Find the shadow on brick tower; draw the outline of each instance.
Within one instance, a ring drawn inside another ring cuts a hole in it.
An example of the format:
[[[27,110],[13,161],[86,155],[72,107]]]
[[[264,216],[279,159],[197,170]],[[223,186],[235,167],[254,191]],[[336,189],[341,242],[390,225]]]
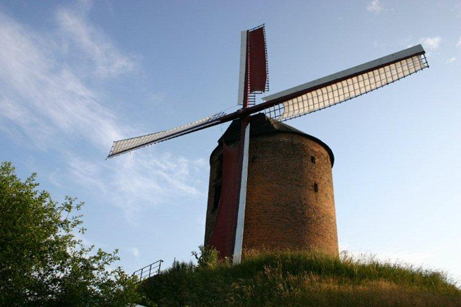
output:
[[[248,176],[243,242],[243,253],[249,249],[304,250],[338,256],[337,232],[332,173],[334,158],[332,150],[320,140],[292,127],[268,118],[261,113],[251,118]],[[205,246],[213,246],[219,251],[221,256],[228,257],[232,255],[235,232],[235,197],[238,186],[238,157],[240,129],[240,123],[236,119],[219,140],[218,145],[210,157],[210,176],[205,236]]]

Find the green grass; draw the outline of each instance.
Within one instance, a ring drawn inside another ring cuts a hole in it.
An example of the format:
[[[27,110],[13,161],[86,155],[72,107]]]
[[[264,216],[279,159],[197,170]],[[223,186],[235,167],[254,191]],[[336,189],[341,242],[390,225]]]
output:
[[[234,266],[224,263],[211,262],[199,267],[189,263],[175,263],[172,268],[144,282],[141,286],[141,291],[152,303],[145,305],[174,306],[233,305],[288,306],[389,306],[461,306],[461,292],[444,274],[400,264],[385,263],[370,259],[357,260],[345,255],[338,258],[299,252],[268,252],[248,255],[242,264]]]

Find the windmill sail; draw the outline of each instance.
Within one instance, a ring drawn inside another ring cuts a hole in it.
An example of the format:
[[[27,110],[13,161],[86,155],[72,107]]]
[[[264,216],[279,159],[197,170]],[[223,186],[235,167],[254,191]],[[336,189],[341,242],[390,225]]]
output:
[[[354,98],[387,85],[429,67],[425,57],[425,52],[421,45],[415,46],[376,60],[340,72],[281,92],[263,98],[267,102],[255,107],[268,106],[263,112],[270,117],[280,121],[284,121],[320,110]]]
[[[260,104],[241,109],[230,114],[219,113],[177,128],[137,137],[114,142],[108,158],[196,131],[261,112],[274,119],[284,121],[301,116],[338,104],[377,89],[429,67],[425,56],[425,52],[421,44],[390,55],[340,72],[263,98],[265,102]],[[263,28],[257,28],[259,35],[264,35]],[[255,82],[259,85],[251,89],[258,91],[262,83]],[[265,81],[267,86],[267,64],[265,68],[266,77]],[[248,82],[244,80],[245,86],[248,86]],[[254,30],[242,32],[249,33]]]
[[[267,80],[267,63],[266,50],[265,33],[264,26],[248,31],[249,53],[249,61],[248,65],[250,74],[249,79],[249,93],[260,92],[264,92],[266,88]]]
[[[137,149],[174,138],[183,135],[199,130],[209,127],[209,126],[220,122],[220,119],[226,115],[224,112],[221,112],[216,114],[179,127],[142,136],[121,140],[114,142],[108,157],[109,158]]]
[[[253,93],[262,93],[268,90],[268,76],[267,51],[265,37],[265,29],[263,25],[250,30],[241,32],[241,41],[240,64],[238,103],[243,104],[245,100],[245,95]]]

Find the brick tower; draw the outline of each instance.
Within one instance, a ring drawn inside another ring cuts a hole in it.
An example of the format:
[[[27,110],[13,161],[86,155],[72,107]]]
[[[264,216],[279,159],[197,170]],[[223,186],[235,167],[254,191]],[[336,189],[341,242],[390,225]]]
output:
[[[243,249],[276,249],[305,250],[338,256],[338,244],[332,175],[334,158],[332,150],[320,140],[285,124],[269,119],[262,114],[251,117],[248,179],[243,242]],[[232,255],[235,221],[234,214],[235,202],[232,198],[237,188],[238,153],[240,125],[238,120],[233,122],[218,142],[218,146],[212,153],[210,159],[210,177],[205,236],[205,245],[215,247],[223,257]]]

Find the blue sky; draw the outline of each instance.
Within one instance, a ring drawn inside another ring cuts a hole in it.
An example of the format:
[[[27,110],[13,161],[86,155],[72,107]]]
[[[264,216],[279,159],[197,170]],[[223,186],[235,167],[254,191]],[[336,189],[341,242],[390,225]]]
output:
[[[461,164],[458,154],[461,150],[461,69],[461,1],[324,1],[317,3],[306,1],[70,1],[41,2],[0,0],[0,160],[12,161],[23,178],[36,171],[42,188],[50,191],[57,201],[66,195],[77,196],[86,202],[84,210],[87,232],[82,238],[86,244],[94,244],[106,250],[119,248],[124,270],[131,272],[158,259],[165,259],[167,266],[174,259],[191,260],[190,252],[203,242],[210,154],[227,125],[206,130],[109,160],[105,160],[113,140],[171,128],[228,109],[235,110],[237,101],[240,31],[266,23],[271,94],[306,82],[421,43],[428,53],[429,69],[384,88],[337,106],[288,122],[295,127],[321,139],[333,149],[336,159],[333,171],[340,248],[354,254],[371,253],[382,259],[390,259],[447,271],[453,279],[461,280],[459,257],[461,250]]]

